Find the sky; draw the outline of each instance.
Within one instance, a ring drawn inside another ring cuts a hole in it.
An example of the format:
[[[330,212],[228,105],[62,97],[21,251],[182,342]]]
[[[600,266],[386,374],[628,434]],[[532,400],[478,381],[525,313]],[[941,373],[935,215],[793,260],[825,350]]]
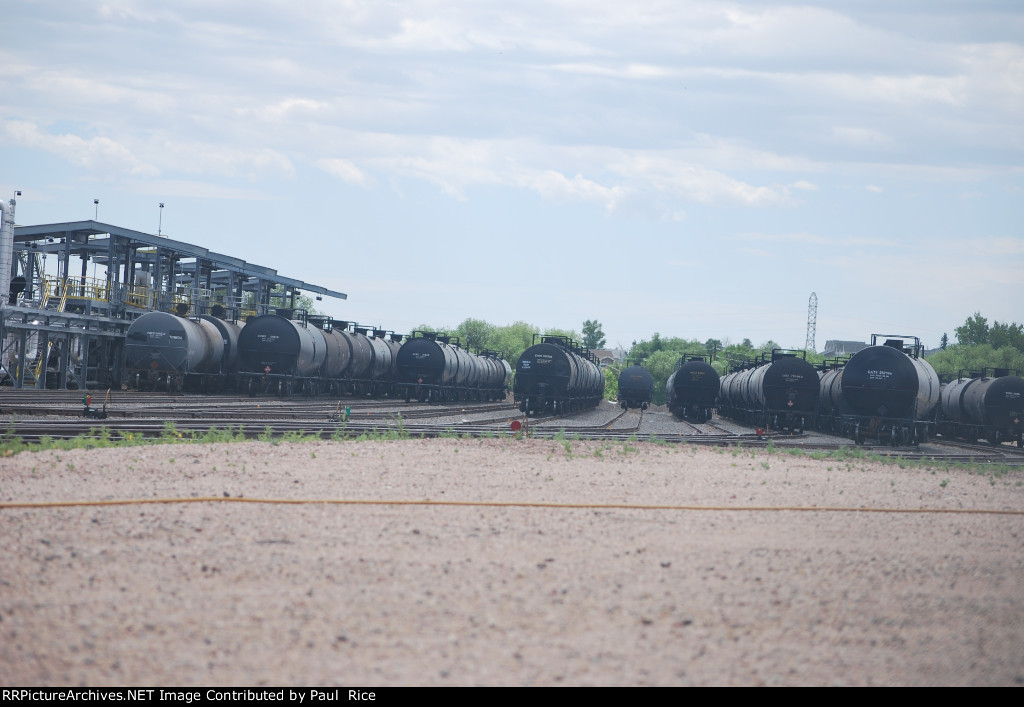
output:
[[[830,339],[868,341],[872,333],[914,335],[933,348],[977,310],[990,321],[1024,322],[1024,6],[1017,0],[873,0],[800,3],[564,0],[486,2],[319,0],[288,2],[248,0],[22,0],[5,6],[0,54],[0,198],[20,188],[15,222],[28,225],[92,219],[95,199],[102,222],[164,235],[277,269],[280,274],[347,293],[348,299],[317,302],[331,316],[405,332],[421,324],[453,328],[466,318],[580,330],[584,319],[600,320],[611,348],[653,335],[804,346],[810,293],[817,293],[816,349]]]

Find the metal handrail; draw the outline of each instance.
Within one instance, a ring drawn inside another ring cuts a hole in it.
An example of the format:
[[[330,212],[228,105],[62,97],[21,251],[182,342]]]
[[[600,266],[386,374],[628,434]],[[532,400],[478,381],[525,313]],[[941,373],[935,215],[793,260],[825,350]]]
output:
[[[60,297],[61,302],[59,311],[64,311],[68,299],[87,299],[95,301],[110,302],[110,287],[106,279],[75,277],[62,278],[50,277],[43,277],[43,284],[44,293],[42,303],[43,308],[51,297]]]

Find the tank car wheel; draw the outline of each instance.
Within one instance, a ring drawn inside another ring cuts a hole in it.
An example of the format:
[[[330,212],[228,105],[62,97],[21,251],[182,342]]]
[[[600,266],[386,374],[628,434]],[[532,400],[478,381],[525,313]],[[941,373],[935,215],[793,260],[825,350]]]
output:
[[[854,425],[853,432],[853,439],[856,445],[862,445],[864,442],[863,436],[860,427],[859,423]]]
[[[1001,433],[999,430],[994,430],[991,435],[989,435],[991,442],[992,446],[999,446],[1002,444]]]
[[[648,408],[648,403],[644,402],[643,404],[642,402],[641,409],[642,411],[646,411]]]

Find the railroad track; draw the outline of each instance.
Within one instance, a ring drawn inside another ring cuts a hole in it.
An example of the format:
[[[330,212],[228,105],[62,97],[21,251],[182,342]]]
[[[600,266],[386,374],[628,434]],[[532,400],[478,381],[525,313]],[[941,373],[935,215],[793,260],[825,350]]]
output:
[[[673,419],[674,431],[644,432],[644,412],[615,410],[614,415],[594,424],[595,411],[525,419],[511,403],[482,403],[447,405],[425,405],[401,401],[305,399],[298,401],[258,400],[235,396],[216,397],[160,394],[116,393],[106,420],[83,418],[80,391],[34,391],[26,394],[31,406],[9,390],[0,392],[0,417],[21,409],[19,416],[0,421],[0,432],[33,443],[46,437],[63,440],[86,435],[120,438],[153,438],[176,433],[186,436],[201,435],[215,429],[228,430],[248,438],[300,435],[324,438],[352,438],[367,434],[434,437],[451,435],[485,437],[524,434],[534,438],[553,438],[561,433],[573,439],[594,439],[619,442],[651,441],[725,446],[742,445],[747,448],[788,447],[828,451],[850,446],[848,440],[816,440],[809,445],[807,435],[759,436],[752,432],[738,432],[711,422],[696,424]],[[871,450],[878,455],[923,461],[1024,465],[1024,451],[1008,446],[975,445],[959,441],[933,440],[927,444],[947,448],[947,452],[934,452],[915,447],[881,447]],[[521,432],[512,431],[510,423],[517,420],[525,427]],[[62,420],[44,416],[59,415]]]
[[[357,415],[372,419],[383,420],[399,415],[405,418],[426,418],[457,414],[496,410],[514,412],[515,408],[509,403],[460,403],[444,405],[429,405],[399,401],[352,399],[308,399],[297,401],[266,400],[243,397],[221,397],[126,393],[117,392],[108,397],[98,392],[92,396],[91,407],[104,411],[108,418],[145,418],[154,417],[174,421],[190,419],[234,420],[255,419],[339,419],[346,413],[350,418]],[[0,394],[0,416],[10,415],[70,417],[80,417],[83,413],[82,395],[75,391],[45,391],[59,394],[37,398],[24,395]]]

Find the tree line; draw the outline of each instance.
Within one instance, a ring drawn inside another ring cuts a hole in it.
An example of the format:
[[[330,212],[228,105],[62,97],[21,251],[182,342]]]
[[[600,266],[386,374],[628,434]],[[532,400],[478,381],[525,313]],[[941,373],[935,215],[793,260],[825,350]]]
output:
[[[979,373],[985,369],[999,368],[1024,372],[1024,325],[1016,323],[1001,323],[994,319],[992,325],[978,311],[962,324],[964,325],[954,328],[957,344],[946,344],[938,351],[926,358],[940,376],[955,377],[962,373]],[[942,338],[948,342],[948,337],[945,333]]]
[[[505,326],[499,326],[480,319],[468,318],[454,328],[446,327],[435,327],[428,324],[422,324],[409,332],[410,336],[414,331],[436,332],[458,337],[460,348],[474,351],[489,349],[499,352],[514,368],[521,354],[533,344],[535,336],[542,333],[539,327],[523,321],[517,321]],[[566,336],[580,342],[580,334],[574,330],[552,329],[542,332],[546,335]]]

